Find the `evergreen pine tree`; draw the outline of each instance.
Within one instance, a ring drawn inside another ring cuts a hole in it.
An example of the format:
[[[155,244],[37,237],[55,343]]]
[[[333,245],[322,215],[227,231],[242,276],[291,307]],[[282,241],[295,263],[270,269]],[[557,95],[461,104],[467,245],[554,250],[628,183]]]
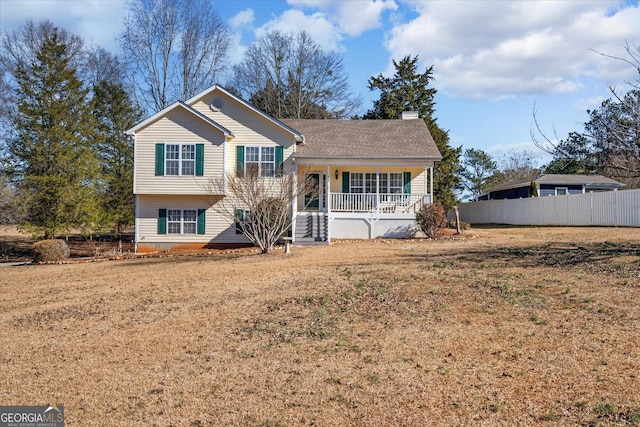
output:
[[[363,119],[397,119],[403,111],[413,107],[424,120],[443,158],[440,162],[436,163],[434,170],[434,192],[435,200],[441,204],[447,211],[451,210],[456,203],[456,197],[453,190],[459,185],[458,172],[460,168],[460,158],[462,147],[452,148],[449,143],[449,133],[440,128],[434,116],[434,97],[437,91],[433,88],[428,87],[433,78],[433,67],[427,68],[424,73],[417,73],[418,55],[414,57],[406,56],[398,62],[393,61],[396,72],[390,79],[381,75],[369,78],[369,90],[381,90],[380,98],[374,102],[373,108],[364,115]]]
[[[69,47],[63,38],[58,37],[58,31],[54,29],[40,40],[33,62],[22,61],[17,65],[15,75],[18,86],[17,99],[18,111],[13,124],[15,135],[8,148],[20,181],[20,188],[27,201],[25,226],[50,238],[59,232],[77,228],[90,233],[99,226],[101,214],[98,202],[98,163],[90,145],[93,123],[87,100],[87,93],[72,66]]]
[[[123,229],[134,224],[134,210],[135,200],[133,192],[133,158],[134,154],[133,139],[126,135],[125,131],[135,125],[142,116],[141,109],[136,107],[122,84],[118,83],[112,83],[103,80],[94,86],[92,106],[92,111],[97,124],[94,143],[96,152],[98,152],[102,166],[103,181],[105,185],[102,201],[102,207],[105,213],[107,223],[114,228],[115,236],[121,240]]]

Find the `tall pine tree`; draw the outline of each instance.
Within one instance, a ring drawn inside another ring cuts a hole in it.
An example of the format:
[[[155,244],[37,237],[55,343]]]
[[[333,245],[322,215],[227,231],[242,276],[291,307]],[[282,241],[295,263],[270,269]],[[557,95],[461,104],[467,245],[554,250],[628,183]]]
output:
[[[98,183],[99,167],[90,142],[93,129],[93,121],[87,99],[88,92],[81,83],[72,64],[71,50],[65,37],[60,37],[58,30],[54,28],[39,40],[34,57],[18,62],[14,76],[18,85],[17,98],[18,111],[13,120],[14,137],[10,143],[9,150],[20,185],[21,194],[27,199],[25,225],[31,230],[50,238],[61,232],[76,228],[89,233],[99,226],[101,214],[98,202]]]
[[[135,125],[142,117],[142,110],[134,105],[128,93],[121,83],[114,83],[103,80],[96,84],[93,91],[92,111],[97,124],[94,143],[102,165],[103,181],[105,185],[102,203],[106,222],[113,227],[116,237],[121,239],[124,229],[134,223],[133,166],[134,154],[133,139],[126,135],[125,131]]]
[[[427,68],[424,73],[417,72],[418,55],[414,57],[406,56],[398,62],[393,61],[396,72],[391,78],[385,77],[381,74],[369,79],[369,90],[380,90],[380,98],[374,102],[373,108],[364,115],[363,119],[397,119],[404,110],[411,108],[416,109],[424,120],[443,158],[440,162],[436,163],[434,170],[434,186],[435,200],[443,205],[447,211],[452,209],[456,202],[454,190],[459,184],[460,158],[462,147],[452,148],[449,144],[449,133],[440,128],[434,116],[434,97],[437,91],[433,88],[428,87],[433,79],[433,67]]]

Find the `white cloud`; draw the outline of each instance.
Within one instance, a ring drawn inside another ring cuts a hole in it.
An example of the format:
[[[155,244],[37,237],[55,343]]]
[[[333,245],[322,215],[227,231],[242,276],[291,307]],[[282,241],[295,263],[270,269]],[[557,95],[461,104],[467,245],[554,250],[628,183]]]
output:
[[[10,0],[2,0],[0,4],[0,26],[6,30],[17,30],[25,21],[25,17],[29,17],[37,22],[48,18],[55,24],[72,32],[83,36],[87,42],[91,42],[111,51],[116,52],[118,48],[116,38],[120,31],[125,9],[125,0],[112,0],[108,1],[94,0],[87,1],[77,0],[58,1],[44,0],[16,1]]]
[[[326,14],[329,20],[337,25],[340,31],[349,36],[357,36],[368,30],[381,27],[381,16],[384,11],[389,10],[394,11],[398,9],[397,4],[392,0],[342,1],[310,0],[288,0],[288,3],[295,7],[305,7],[317,9]]]
[[[456,7],[450,2],[428,2],[414,1],[409,4],[419,16],[407,22],[398,24],[388,33],[385,45],[392,58],[398,59],[406,55],[419,55],[423,64],[433,65],[439,88],[454,95],[478,98],[500,98],[529,94],[545,94],[574,92],[582,88],[581,76],[595,76],[608,82],[618,81],[634,71],[620,61],[611,60],[595,53],[591,49],[623,57],[625,41],[637,41],[640,6],[633,6],[618,10],[615,3],[607,1],[539,2],[526,1],[464,2],[464,7]]]
[[[323,50],[330,51],[341,51],[345,48],[340,44],[343,38],[323,13],[315,13],[311,15],[306,15],[300,11],[291,9],[284,12],[279,16],[272,19],[260,27],[256,29],[256,37],[260,37],[267,32],[274,30],[278,30],[286,33],[291,32],[298,32],[303,30],[310,34],[313,39],[318,43]]]
[[[231,29],[240,31],[250,29],[252,26],[255,19],[255,15],[253,9],[249,9],[241,11],[231,18],[229,20],[229,24]]]
[[[576,109],[582,111],[591,110],[600,106],[604,100],[604,97],[600,96],[596,96],[588,98],[580,98],[571,105]]]

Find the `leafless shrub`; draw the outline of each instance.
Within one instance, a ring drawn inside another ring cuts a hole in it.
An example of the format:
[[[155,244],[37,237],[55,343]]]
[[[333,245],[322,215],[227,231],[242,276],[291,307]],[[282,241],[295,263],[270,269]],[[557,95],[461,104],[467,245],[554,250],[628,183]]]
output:
[[[425,205],[420,209],[416,215],[416,221],[421,229],[428,238],[436,238],[441,235],[443,230],[447,227],[447,221],[444,209],[442,205],[438,203],[432,203],[434,204]]]

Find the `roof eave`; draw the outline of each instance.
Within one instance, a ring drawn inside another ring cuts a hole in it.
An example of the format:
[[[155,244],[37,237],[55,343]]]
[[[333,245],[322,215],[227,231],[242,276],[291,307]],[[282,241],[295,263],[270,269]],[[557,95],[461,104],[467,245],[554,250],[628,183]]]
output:
[[[133,127],[125,131],[126,134],[132,136],[140,130],[145,128],[163,117],[171,111],[178,107],[182,108],[196,117],[217,129],[224,134],[225,138],[234,137],[233,132],[204,115],[190,106],[181,101],[177,101],[169,106],[144,120]]]

